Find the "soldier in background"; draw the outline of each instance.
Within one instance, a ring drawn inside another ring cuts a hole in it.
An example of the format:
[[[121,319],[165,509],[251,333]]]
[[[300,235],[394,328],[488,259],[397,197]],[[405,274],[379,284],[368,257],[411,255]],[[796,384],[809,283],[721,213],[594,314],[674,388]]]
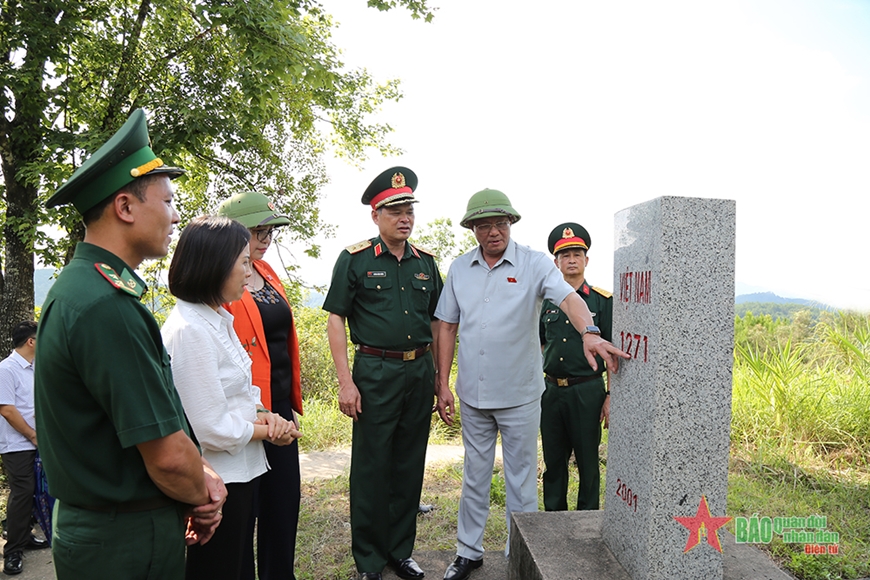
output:
[[[600,473],[598,452],[602,434],[601,423],[608,427],[610,396],[603,378],[606,368],[600,357],[596,357],[597,369],[593,370],[583,354],[583,340],[562,311],[550,301],[543,301],[540,319],[540,338],[544,356],[545,390],[541,400],[541,433],[545,471],[543,475],[543,496],[545,511],[567,510],[568,464],[572,451],[579,471],[580,481],[576,510],[599,510]],[[548,249],[555,257],[555,263],[565,280],[585,302],[604,340],[612,341],[612,293],[589,285],[585,278],[585,269],[588,263],[587,251],[591,246],[591,238],[585,228],[575,222],[558,225],[548,237]]]

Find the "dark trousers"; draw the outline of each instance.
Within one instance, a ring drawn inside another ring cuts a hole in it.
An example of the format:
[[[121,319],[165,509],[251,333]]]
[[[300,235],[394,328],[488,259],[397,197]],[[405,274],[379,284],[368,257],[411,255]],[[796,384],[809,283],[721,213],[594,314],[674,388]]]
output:
[[[413,361],[382,358],[358,353],[354,361],[353,379],[360,391],[362,410],[359,420],[354,422],[350,480],[350,502],[353,555],[359,572],[381,572],[389,560],[400,560],[411,556],[416,535],[416,523],[425,465],[425,460],[434,394],[434,371],[431,353]]]
[[[604,380],[600,379],[565,387],[554,385],[548,381],[541,402],[541,434],[545,471],[543,475],[543,495],[545,511],[567,510],[568,463],[573,450],[579,472],[580,482],[576,510],[599,510],[600,475],[598,450],[601,440],[600,412],[605,398]]]
[[[188,547],[185,576],[186,580],[237,580],[244,577],[253,577],[254,570],[253,553],[254,498],[260,478],[256,478],[250,482],[226,484],[228,495],[222,510],[223,515],[222,520],[211,540],[204,545],[197,544]]]
[[[23,550],[29,540],[31,533],[31,522],[33,506],[33,498],[35,487],[34,462],[36,454],[36,450],[27,450],[2,454],[3,465],[10,491],[7,502],[7,542],[5,546],[4,555]]]
[[[257,551],[258,573],[260,580],[295,580],[294,569],[296,539],[300,505],[300,477],[298,441],[294,441],[290,446],[277,446],[264,441],[267,459],[271,470],[261,476],[257,501]],[[292,408],[289,400],[274,402],[272,411],[289,420],[293,420]]]

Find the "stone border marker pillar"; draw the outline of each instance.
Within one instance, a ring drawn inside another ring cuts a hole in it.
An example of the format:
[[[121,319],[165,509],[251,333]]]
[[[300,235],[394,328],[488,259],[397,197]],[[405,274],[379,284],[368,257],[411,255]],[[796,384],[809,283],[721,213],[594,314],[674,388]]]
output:
[[[716,528],[725,522],[732,384],[736,202],[730,200],[671,197],[660,197],[615,214],[613,342],[632,356],[612,378],[603,539],[634,580],[685,579],[722,579],[723,569]]]

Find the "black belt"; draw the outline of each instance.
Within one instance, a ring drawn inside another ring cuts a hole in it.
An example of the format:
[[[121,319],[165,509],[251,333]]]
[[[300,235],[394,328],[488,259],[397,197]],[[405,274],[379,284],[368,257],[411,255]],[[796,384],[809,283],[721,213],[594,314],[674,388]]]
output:
[[[356,350],[362,353],[378,356],[384,358],[389,358],[400,359],[404,361],[412,361],[430,351],[430,343],[424,346],[413,350],[405,351],[395,351],[380,349],[363,345],[357,345]]]
[[[76,508],[91,511],[106,513],[133,513],[147,511],[166,507],[179,503],[166,496],[140,500],[122,502],[113,504],[91,505],[82,505],[66,504]]]
[[[547,374],[546,377],[547,381],[558,386],[564,387],[592,381],[601,378],[601,375],[596,375],[581,377],[558,378]]]

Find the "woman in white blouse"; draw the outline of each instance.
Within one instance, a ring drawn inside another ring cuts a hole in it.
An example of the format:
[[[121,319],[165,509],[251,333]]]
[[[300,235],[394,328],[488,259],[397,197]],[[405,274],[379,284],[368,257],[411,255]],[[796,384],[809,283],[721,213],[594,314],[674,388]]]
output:
[[[225,482],[228,492],[222,521],[209,544],[188,546],[186,578],[253,578],[253,509],[258,479],[268,468],[263,443],[289,446],[300,434],[292,423],[265,409],[260,400],[260,389],[251,382],[251,361],[233,329],[233,318],[220,304],[240,299],[250,274],[249,230],[237,222],[222,217],[201,217],[193,220],[182,232],[169,269],[169,290],[178,300],[161,331],[171,359],[173,378],[192,429],[205,457]]]

